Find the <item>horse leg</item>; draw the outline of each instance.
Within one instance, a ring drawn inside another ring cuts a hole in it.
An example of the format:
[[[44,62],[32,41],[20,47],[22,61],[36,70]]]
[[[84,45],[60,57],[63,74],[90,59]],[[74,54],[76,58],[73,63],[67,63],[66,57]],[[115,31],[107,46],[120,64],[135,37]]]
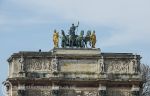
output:
[[[84,42],[85,41],[81,40],[81,44],[82,48],[85,47]]]
[[[73,45],[74,41],[72,39],[71,43],[71,47],[73,47]]]
[[[78,38],[76,42],[78,48],[79,46],[80,48],[80,42]]]
[[[87,49],[87,42],[85,40],[85,45]]]
[[[69,48],[71,45],[70,35],[69,37],[68,44]]]
[[[63,40],[61,43],[61,47],[63,48]]]
[[[89,41],[90,48],[92,46],[91,41]]]
[[[73,45],[73,41],[74,40],[70,39],[70,47],[74,46]]]

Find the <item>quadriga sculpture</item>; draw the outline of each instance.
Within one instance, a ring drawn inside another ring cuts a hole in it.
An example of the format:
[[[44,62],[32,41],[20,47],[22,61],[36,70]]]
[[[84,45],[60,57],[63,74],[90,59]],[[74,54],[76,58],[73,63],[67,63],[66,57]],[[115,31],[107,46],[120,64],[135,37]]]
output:
[[[93,48],[95,48],[96,40],[95,30],[94,32],[93,30],[92,34],[90,30],[89,29],[84,37],[84,30],[81,31],[79,35],[75,34],[77,33],[75,32],[79,25],[79,22],[77,26],[76,27],[73,23],[72,26],[71,26],[69,31],[67,36],[64,31],[65,30],[61,30],[61,37],[60,35],[61,41],[61,47],[64,48],[75,48],[73,47],[78,48],[88,48],[88,45]],[[58,31],[57,34],[55,30],[54,32],[53,39],[54,43],[54,47],[57,48],[58,46],[58,40],[59,42],[58,38],[59,40],[58,36],[59,38]]]

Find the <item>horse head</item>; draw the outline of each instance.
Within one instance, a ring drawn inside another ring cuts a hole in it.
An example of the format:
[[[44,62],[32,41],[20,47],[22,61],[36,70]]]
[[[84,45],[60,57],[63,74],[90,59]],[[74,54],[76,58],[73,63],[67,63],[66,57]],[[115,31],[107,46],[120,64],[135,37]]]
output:
[[[65,34],[64,30],[61,30],[62,35],[65,36]]]
[[[84,34],[84,30],[83,30],[80,32],[80,36],[83,36]]]
[[[90,36],[91,34],[91,30],[88,30],[86,36]]]

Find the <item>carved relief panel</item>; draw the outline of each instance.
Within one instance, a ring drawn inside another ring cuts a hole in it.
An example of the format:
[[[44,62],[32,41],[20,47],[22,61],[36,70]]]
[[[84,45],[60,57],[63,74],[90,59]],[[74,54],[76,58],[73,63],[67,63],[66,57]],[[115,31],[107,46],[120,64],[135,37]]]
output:
[[[131,69],[132,69],[130,66],[130,61],[128,60],[122,60],[116,59],[118,60],[109,60],[105,61],[105,63],[107,67],[105,68],[107,68],[107,72],[110,73],[131,73]]]
[[[51,60],[47,59],[37,58],[39,59],[26,59],[25,64],[25,68],[27,72],[34,72],[32,71],[36,72],[37,71],[38,72],[43,71],[41,72],[45,71],[44,72],[48,71],[52,71]]]
[[[136,57],[136,54],[133,59],[132,57],[130,60],[130,58],[126,59],[115,59],[117,58],[111,59],[106,59],[104,62],[108,73],[126,73],[124,74],[129,73],[138,73],[140,70],[140,62],[139,58]]]

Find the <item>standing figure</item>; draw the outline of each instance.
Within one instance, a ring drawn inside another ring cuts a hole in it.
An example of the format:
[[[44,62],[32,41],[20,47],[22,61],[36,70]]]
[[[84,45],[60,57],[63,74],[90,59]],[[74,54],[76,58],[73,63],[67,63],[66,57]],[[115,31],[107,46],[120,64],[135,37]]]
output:
[[[56,30],[54,30],[53,38],[54,48],[58,48],[59,38],[59,34],[60,33],[56,32]]]
[[[19,61],[21,65],[20,66],[20,70],[21,72],[24,71],[24,59],[23,55],[22,55]]]
[[[76,42],[76,36],[75,31],[78,26],[79,26],[79,21],[77,26],[76,27],[73,23],[69,30],[69,46],[72,47],[75,45],[77,44],[75,44]]]
[[[92,48],[95,48],[96,41],[96,37],[95,32],[94,30],[90,37],[92,45]]]
[[[70,35],[75,35],[75,31],[78,26],[79,26],[79,21],[77,26],[76,27],[73,23],[72,26],[70,27],[69,34]]]

